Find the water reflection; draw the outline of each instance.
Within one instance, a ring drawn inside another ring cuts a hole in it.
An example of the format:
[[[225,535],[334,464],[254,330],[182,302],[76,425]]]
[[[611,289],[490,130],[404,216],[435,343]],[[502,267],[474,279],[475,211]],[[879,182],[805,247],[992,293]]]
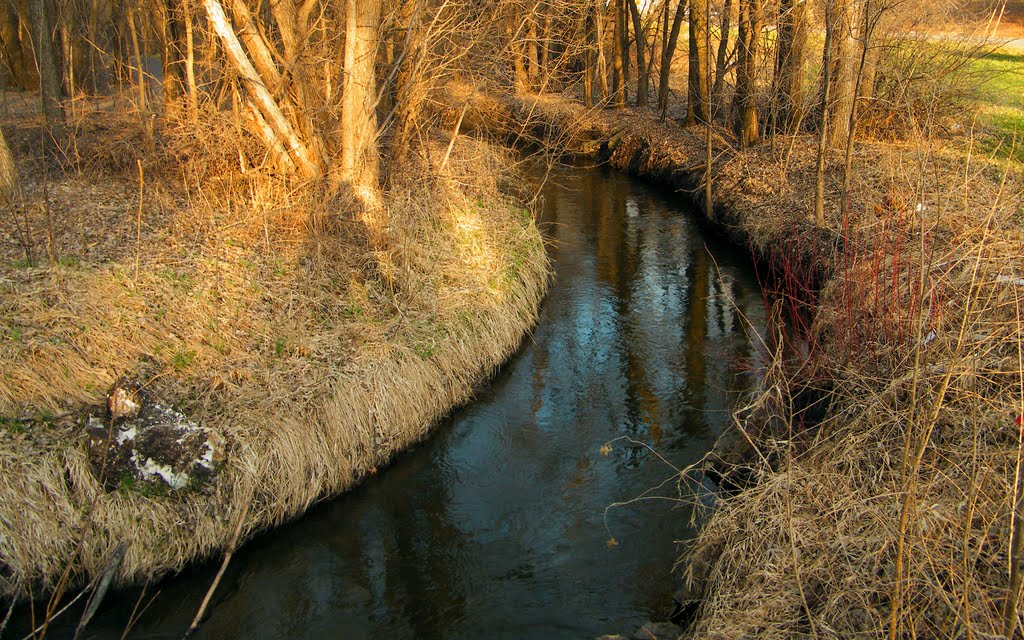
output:
[[[432,439],[351,494],[319,508],[303,520],[244,547],[230,566],[198,638],[586,638],[609,632],[629,631],[649,616],[665,615],[671,584],[668,579],[678,540],[687,536],[687,513],[648,503],[610,513],[608,524],[619,545],[606,547],[605,507],[660,483],[670,471],[643,447],[617,445],[607,458],[598,452],[603,444],[624,434],[652,446],[679,467],[693,461],[709,448],[726,421],[730,399],[750,381],[736,371],[756,354],[739,326],[738,311],[759,325],[763,314],[759,290],[744,258],[706,238],[671,196],[602,170],[561,170],[545,188],[542,219],[558,274],[535,334],[472,405],[456,413]],[[137,637],[182,637],[216,568],[205,566],[161,586],[162,593],[135,628]],[[126,621],[131,593],[111,602],[90,630],[95,638],[118,638]]]

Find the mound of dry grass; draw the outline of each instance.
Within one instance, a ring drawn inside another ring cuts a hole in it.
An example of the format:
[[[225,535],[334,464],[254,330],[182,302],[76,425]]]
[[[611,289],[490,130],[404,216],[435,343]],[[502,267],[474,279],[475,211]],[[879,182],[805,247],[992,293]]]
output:
[[[47,207],[39,179],[26,180],[26,201],[0,243],[0,416],[0,474],[0,594],[19,597],[32,588],[51,589],[69,565],[78,581],[97,574],[119,542],[129,544],[118,579],[132,582],[177,569],[226,546],[241,513],[245,536],[295,517],[316,501],[346,489],[424,435],[437,419],[470,397],[474,386],[510,355],[533,322],[547,283],[547,258],[531,215],[497,191],[497,177],[509,171],[507,160],[486,145],[460,139],[444,175],[394,177],[379,210],[363,212],[343,195],[326,202],[315,189],[292,185],[249,159],[255,157],[219,114],[205,114],[201,137],[184,124],[166,123],[156,156],[108,143],[106,131],[138,129],[130,115],[102,108],[95,119],[83,114],[75,144],[80,170],[49,177]],[[166,496],[144,494],[126,487],[107,494],[90,469],[80,417],[82,409],[100,402],[107,388],[122,372],[142,376],[151,390],[230,442],[227,461],[209,492]],[[14,131],[24,167],[35,162],[29,126]]]

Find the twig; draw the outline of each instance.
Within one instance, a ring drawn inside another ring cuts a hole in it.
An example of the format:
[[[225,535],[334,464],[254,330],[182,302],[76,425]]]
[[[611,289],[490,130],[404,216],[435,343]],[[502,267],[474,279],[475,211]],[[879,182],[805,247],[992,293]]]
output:
[[[12,598],[6,614],[2,622],[0,622],[0,637],[2,637],[5,629],[8,623],[12,616],[16,601]]]
[[[140,257],[141,235],[141,218],[143,205],[144,185],[144,180],[143,169],[141,159],[137,159],[138,172],[139,178],[139,202],[137,212],[137,222],[136,252],[134,270],[134,276],[136,287],[138,284]]]
[[[48,613],[45,621],[22,639],[23,640],[32,640],[39,634],[45,631],[52,621],[56,619],[70,608],[85,595],[86,591],[82,590],[62,608],[54,613],[50,614]]]
[[[107,592],[114,577],[124,558],[127,548],[127,543],[121,542],[114,551],[96,586],[86,604],[85,609],[75,630],[74,639],[77,640],[96,612]]]
[[[221,565],[203,600],[197,613],[185,634],[183,639],[187,640],[193,635],[198,628],[213,595],[232,557],[240,536],[249,508],[248,501],[240,514]]]

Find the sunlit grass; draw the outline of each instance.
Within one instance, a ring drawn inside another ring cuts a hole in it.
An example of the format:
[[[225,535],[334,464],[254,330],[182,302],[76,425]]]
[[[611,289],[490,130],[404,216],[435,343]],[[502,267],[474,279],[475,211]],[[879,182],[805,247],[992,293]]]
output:
[[[1011,152],[1017,161],[1024,163],[1024,112],[1024,50],[998,50],[977,57],[970,62],[968,68],[970,72],[976,73],[980,81],[975,96],[980,106],[979,123],[991,129],[992,137],[985,144],[986,150],[1004,158]]]

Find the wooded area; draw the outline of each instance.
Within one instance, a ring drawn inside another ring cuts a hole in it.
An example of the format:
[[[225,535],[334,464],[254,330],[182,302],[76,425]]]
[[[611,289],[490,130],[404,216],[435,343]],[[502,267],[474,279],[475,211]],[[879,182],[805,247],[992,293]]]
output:
[[[439,120],[437,94],[452,78],[470,82],[484,90],[526,92],[579,92],[587,105],[647,106],[652,79],[656,79],[657,107],[665,116],[671,103],[685,104],[685,127],[716,120],[729,123],[739,149],[756,144],[762,137],[811,131],[821,136],[821,157],[828,147],[849,148],[861,122],[902,123],[905,129],[923,117],[915,98],[959,62],[933,57],[906,68],[906,34],[924,18],[894,0],[828,0],[812,3],[753,0],[654,1],[638,4],[636,0],[500,1],[409,0],[385,7],[381,2],[206,0],[152,0],[139,4],[109,0],[24,0],[6,3],[1,31],[4,83],[23,90],[41,89],[47,153],[57,160],[72,161],[66,129],[67,111],[79,97],[135,88],[134,104],[153,139],[153,126],[168,117],[196,119],[202,109],[232,109],[240,129],[262,141],[266,156],[247,161],[306,179],[326,178],[334,190],[341,182],[378,187],[381,167],[399,162],[417,143],[417,130]],[[688,71],[683,78],[672,74],[684,22]]]

